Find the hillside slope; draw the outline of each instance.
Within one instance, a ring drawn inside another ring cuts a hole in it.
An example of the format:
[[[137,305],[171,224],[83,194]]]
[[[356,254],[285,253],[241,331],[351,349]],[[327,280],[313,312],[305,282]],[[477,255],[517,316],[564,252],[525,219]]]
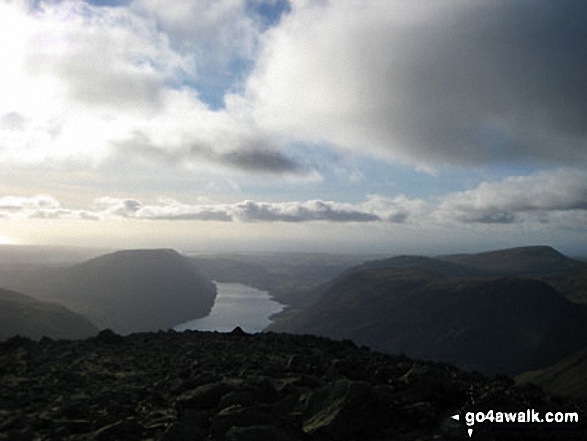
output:
[[[436,259],[460,264],[495,275],[533,275],[550,276],[560,274],[569,274],[587,269],[587,263],[568,257],[549,246],[527,246],[486,252],[475,254],[462,254],[438,256]]]
[[[265,254],[251,254],[207,256],[192,257],[200,269],[213,280],[221,282],[242,283],[269,292],[273,299],[290,307],[302,309],[311,305],[319,298],[320,292],[318,288],[345,270],[365,261],[369,256],[310,253],[269,253]]]
[[[581,348],[587,341],[587,307],[570,303],[546,283],[533,279],[507,278],[478,278],[452,277],[412,268],[380,268],[359,270],[339,279],[327,289],[320,301],[305,311],[276,321],[268,329],[279,332],[310,333],[335,338],[348,338],[378,350],[452,362],[464,368],[479,370],[486,373],[501,373],[515,374],[551,364]]]
[[[189,259],[172,250],[162,249],[158,250],[135,250],[121,251],[101,256],[70,268],[63,272],[53,288],[56,298],[73,309],[81,312],[103,328],[110,328],[120,333],[168,329],[182,322],[207,315],[213,306],[216,293],[216,286],[203,275]]]
[[[31,297],[12,291],[0,289],[0,341],[17,335],[34,339],[38,339],[44,336],[56,339],[77,339],[92,336],[98,334],[98,328],[83,317],[58,304],[39,301]]]
[[[122,334],[133,332],[167,329],[185,321],[206,316],[212,308],[216,294],[216,288],[212,281],[202,274],[193,261],[173,250],[165,249],[129,250],[110,253],[73,266],[62,268],[48,268],[43,271],[34,271],[30,274],[24,271],[18,277],[12,277],[11,288],[40,299],[61,303],[72,310],[85,316],[101,328],[110,328]]]
[[[553,365],[543,369],[527,372],[516,377],[516,381],[521,384],[530,383],[534,383],[550,393],[576,397],[587,398],[587,349],[583,349]]]

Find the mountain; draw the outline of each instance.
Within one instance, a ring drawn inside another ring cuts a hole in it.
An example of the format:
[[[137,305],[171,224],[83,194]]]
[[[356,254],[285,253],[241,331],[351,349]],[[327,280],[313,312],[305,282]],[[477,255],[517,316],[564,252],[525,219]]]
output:
[[[482,270],[495,275],[545,275],[568,274],[587,269],[586,263],[566,256],[549,246],[529,246],[472,254],[461,254],[440,256],[436,259],[460,264],[473,269]]]
[[[167,329],[187,320],[203,317],[208,315],[214,303],[216,288],[214,284],[204,276],[190,260],[173,250],[165,249],[155,250],[132,250],[120,251],[101,256],[70,268],[63,272],[56,288],[55,294],[58,299],[73,309],[81,312],[103,328],[110,328],[120,333]]]
[[[47,268],[32,272],[24,270],[11,274],[9,287],[39,299],[57,302],[86,317],[101,328],[109,328],[124,334],[135,332],[167,329],[185,321],[206,316],[213,306],[216,294],[216,287],[197,267],[190,259],[170,249],[153,249],[149,250],[127,250],[106,254],[72,266]]]
[[[483,271],[488,275],[519,275],[535,277],[547,282],[568,299],[576,303],[587,304],[587,262],[571,258],[548,246],[532,246],[530,247],[520,247],[475,254],[465,254],[438,256],[436,259],[460,264],[479,271]]]
[[[553,365],[543,369],[526,372],[516,377],[516,381],[520,384],[532,383],[538,385],[549,393],[583,398],[587,398],[587,347]]]
[[[193,257],[198,267],[211,279],[219,282],[238,283],[249,285],[261,290],[268,291],[273,299],[283,304],[288,305],[289,309],[303,309],[313,304],[321,294],[320,287],[345,270],[365,261],[370,256],[335,254],[309,253],[255,253],[251,254],[205,255]]]
[[[406,269],[413,268],[434,273],[456,276],[481,276],[489,274],[485,269],[474,267],[470,265],[453,262],[439,258],[433,258],[424,256],[410,255],[400,255],[395,257],[367,262],[353,269],[353,271],[357,270],[376,269],[388,269],[392,268],[399,269]]]
[[[40,301],[20,293],[0,288],[0,341],[19,335],[23,337],[38,339],[44,336],[56,339],[78,339],[96,335],[99,329],[83,317],[58,304]]]
[[[560,424],[521,424],[477,423],[472,427],[466,425],[465,415],[501,411],[526,413],[527,409],[558,411],[569,409],[576,412],[577,400],[567,399],[554,400],[535,386],[518,386],[508,377],[486,378],[479,374],[460,371],[454,366],[377,353],[345,341],[337,342],[313,336],[280,335],[272,333],[246,334],[237,328],[232,333],[184,332],[138,333],[124,337],[107,330],[87,340],[60,342],[13,339],[0,344],[0,440],[121,440],[194,441],[213,440],[240,441],[309,441],[458,440],[469,439],[468,429],[473,429],[473,438],[490,441],[587,440],[586,412],[579,408],[578,423]],[[460,422],[450,417],[456,414],[461,415]]]
[[[416,268],[371,268],[366,269],[358,269],[347,274],[328,287],[322,297],[316,304],[302,312],[275,321],[268,329],[277,332],[308,333],[334,338],[346,338],[382,351],[392,353],[405,353],[410,356],[447,361],[468,369],[476,369],[487,374],[498,373],[516,374],[532,369],[547,366],[576,351],[587,343],[587,307],[569,302],[544,281],[528,278],[500,277],[483,278],[455,277]]]

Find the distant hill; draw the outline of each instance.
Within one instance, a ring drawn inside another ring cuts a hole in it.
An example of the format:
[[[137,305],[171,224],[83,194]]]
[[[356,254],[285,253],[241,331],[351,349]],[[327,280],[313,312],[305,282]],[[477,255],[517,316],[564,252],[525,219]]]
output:
[[[488,275],[488,272],[482,268],[477,268],[470,265],[453,262],[439,258],[435,258],[413,255],[401,255],[390,258],[366,262],[352,270],[377,269],[388,269],[392,268],[401,269],[407,269],[412,268],[446,275],[457,276],[479,276]]]
[[[369,256],[311,253],[262,253],[260,254],[237,254],[196,256],[192,258],[198,267],[212,280],[223,282],[242,283],[269,292],[273,299],[294,308],[304,309],[317,301],[321,294],[320,287],[345,270],[365,261]]]
[[[79,263],[98,256],[111,252],[112,250],[77,247],[58,246],[12,245],[0,245],[0,264],[2,267],[22,264],[47,265],[55,265],[64,266]]]
[[[587,347],[553,365],[545,368],[524,373],[515,378],[519,384],[534,383],[550,393],[559,395],[563,395],[581,398],[587,398]]]
[[[216,293],[216,286],[199,271],[193,261],[168,248],[151,250],[134,250],[120,251],[104,255],[70,267],[46,269],[35,275],[24,271],[12,278],[12,287],[42,300],[56,301],[85,316],[101,328],[110,328],[121,334],[134,332],[167,329],[185,321],[206,316],[213,306]]]
[[[532,246],[493,251],[476,254],[464,254],[439,256],[435,259],[460,264],[473,270],[482,271],[487,275],[520,275],[538,278],[547,282],[568,299],[576,303],[587,304],[587,263],[580,260],[573,259],[548,246]]]
[[[437,259],[460,264],[479,270],[485,271],[492,274],[509,275],[554,275],[563,273],[567,274],[587,269],[586,263],[566,256],[549,246],[529,246],[472,254],[462,254],[438,256]]]
[[[587,307],[570,303],[545,282],[531,278],[495,277],[478,278],[449,276],[436,272],[407,266],[396,268],[397,260],[391,259],[391,267],[365,265],[340,277],[327,288],[321,299],[311,308],[277,321],[267,329],[280,332],[309,333],[334,338],[348,338],[382,351],[452,362],[462,367],[489,373],[517,374],[532,369],[549,365],[579,349],[587,342]]]
[[[98,334],[99,329],[83,317],[58,304],[40,301],[20,293],[0,288],[0,341],[13,337],[17,335],[34,339],[39,339],[44,336],[56,339],[80,339]]]

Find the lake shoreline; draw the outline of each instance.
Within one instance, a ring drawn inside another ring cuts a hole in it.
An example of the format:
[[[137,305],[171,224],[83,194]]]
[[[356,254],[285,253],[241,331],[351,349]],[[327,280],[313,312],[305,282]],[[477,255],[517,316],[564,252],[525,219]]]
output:
[[[217,287],[217,295],[210,314],[202,318],[187,321],[179,324],[173,328],[177,331],[193,330],[227,332],[238,326],[248,333],[261,332],[272,323],[272,317],[279,315],[287,306],[278,302],[266,291],[263,291],[251,286],[238,283],[214,282]]]

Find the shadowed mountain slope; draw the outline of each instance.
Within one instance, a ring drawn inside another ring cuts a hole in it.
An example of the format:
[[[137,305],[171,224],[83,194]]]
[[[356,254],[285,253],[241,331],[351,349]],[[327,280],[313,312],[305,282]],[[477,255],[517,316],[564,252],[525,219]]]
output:
[[[338,279],[313,307],[275,322],[268,329],[281,332],[310,333],[335,338],[349,338],[378,350],[452,362],[462,367],[489,373],[500,372],[514,374],[551,364],[581,348],[587,341],[587,307],[570,303],[546,283],[533,279],[507,278],[456,278],[417,269],[380,268],[358,270]]]
[[[157,250],[135,250],[121,251],[101,256],[70,268],[62,272],[53,289],[56,298],[73,309],[80,311],[103,328],[110,328],[120,333],[166,329],[170,328],[182,322],[207,315],[213,306],[216,293],[216,286],[203,275],[189,259],[172,250],[159,249]]]
[[[12,291],[0,289],[0,340],[4,340],[17,335],[34,339],[38,339],[44,336],[57,339],[76,339],[89,337],[98,333],[98,328],[85,318],[58,304],[40,301],[28,296]]]
[[[527,372],[516,377],[516,381],[521,384],[530,383],[534,383],[550,393],[576,397],[587,398],[587,349],[583,349],[574,354],[547,368]]]
[[[207,315],[213,306],[216,293],[216,286],[199,271],[193,261],[173,250],[165,249],[119,251],[104,255],[70,267],[62,268],[49,268],[28,277],[24,271],[18,279],[13,277],[13,283],[9,287],[40,299],[58,302],[88,318],[101,328],[109,328],[121,333],[167,329],[185,321]]]

